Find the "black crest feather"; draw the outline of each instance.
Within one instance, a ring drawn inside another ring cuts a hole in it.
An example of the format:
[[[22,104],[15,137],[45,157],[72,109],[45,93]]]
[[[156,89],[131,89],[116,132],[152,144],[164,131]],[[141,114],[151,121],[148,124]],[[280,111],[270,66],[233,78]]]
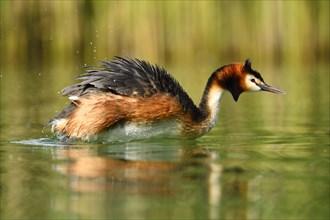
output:
[[[251,63],[252,65],[250,58],[246,59],[244,66],[245,69],[249,71],[250,70],[252,70]]]

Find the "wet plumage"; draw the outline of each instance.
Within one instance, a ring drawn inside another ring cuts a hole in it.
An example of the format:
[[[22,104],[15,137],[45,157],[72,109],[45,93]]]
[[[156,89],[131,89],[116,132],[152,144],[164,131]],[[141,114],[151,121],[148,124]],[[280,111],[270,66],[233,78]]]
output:
[[[201,101],[198,108],[177,81],[163,68],[137,59],[116,57],[111,61],[103,61],[99,67],[90,67],[85,73],[78,77],[81,82],[64,88],[62,94],[69,97],[71,103],[53,118],[49,121],[54,132],[68,138],[79,138],[89,141],[107,141],[141,139],[155,137],[196,138],[208,132],[214,125],[218,118],[219,106],[222,95],[227,90],[232,93],[233,97],[236,101],[241,93],[245,91],[265,90],[277,93],[283,92],[265,84],[260,74],[252,69],[249,59],[243,64],[238,63],[227,65],[217,69],[210,77],[205,88]],[[246,80],[247,76],[252,77],[251,86]]]

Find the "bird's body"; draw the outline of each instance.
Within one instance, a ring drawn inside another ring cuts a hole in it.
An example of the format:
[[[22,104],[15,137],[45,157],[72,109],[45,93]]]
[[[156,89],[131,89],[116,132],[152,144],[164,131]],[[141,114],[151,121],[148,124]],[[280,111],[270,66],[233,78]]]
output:
[[[100,67],[90,69],[79,77],[82,82],[68,87],[62,91],[63,95],[68,96],[71,101],[69,105],[49,121],[54,132],[68,138],[79,138],[86,141],[98,141],[102,142],[125,141],[155,137],[180,138],[196,138],[208,132],[215,124],[218,118],[221,98],[226,90],[231,92],[236,101],[242,91],[252,91],[265,90],[277,93],[284,93],[265,84],[259,73],[251,69],[251,65],[248,59],[245,64],[237,63],[224,66],[216,70],[210,77],[205,88],[200,104],[197,107],[181,86],[167,71],[160,67],[141,60],[116,57],[112,62],[103,62]],[[264,88],[260,87],[261,83]]]

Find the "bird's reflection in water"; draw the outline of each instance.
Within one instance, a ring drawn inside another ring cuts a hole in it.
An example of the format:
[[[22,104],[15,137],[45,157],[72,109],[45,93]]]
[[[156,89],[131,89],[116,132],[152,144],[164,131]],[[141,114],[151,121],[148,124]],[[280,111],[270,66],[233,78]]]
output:
[[[153,144],[137,143],[132,143],[119,147],[112,147],[80,148],[70,148],[57,151],[56,157],[68,161],[56,166],[56,170],[69,177],[69,188],[80,193],[98,192],[108,194],[104,192],[111,192],[111,196],[122,196],[133,195],[141,197],[156,196],[178,198],[178,197],[187,199],[187,202],[192,202],[197,204],[208,204],[204,211],[211,218],[218,218],[220,215],[221,195],[229,190],[227,189],[222,189],[220,178],[223,172],[223,168],[219,163],[219,157],[218,153],[212,151],[201,147],[197,145],[193,147],[177,146],[158,146]],[[235,180],[229,184],[225,182],[225,186],[231,190],[240,189],[237,192],[245,196],[246,192],[241,192],[241,182]],[[233,217],[242,217],[241,214]],[[194,212],[194,208],[190,211]]]
[[[56,156],[69,161],[68,163],[63,163],[55,168],[62,173],[71,177],[71,187],[78,191],[124,190],[127,192],[150,193],[172,193],[176,191],[178,187],[173,187],[177,184],[180,184],[180,181],[192,179],[207,179],[209,175],[213,173],[220,175],[221,171],[221,166],[213,163],[217,156],[214,152],[197,147],[190,149],[183,147],[179,149],[161,149],[157,146],[152,150],[148,151],[151,146],[142,145],[125,146],[126,152],[115,151],[109,152],[105,155],[104,152],[98,152],[91,148],[85,149],[74,148],[61,150]],[[165,154],[165,158],[160,157],[161,152]]]

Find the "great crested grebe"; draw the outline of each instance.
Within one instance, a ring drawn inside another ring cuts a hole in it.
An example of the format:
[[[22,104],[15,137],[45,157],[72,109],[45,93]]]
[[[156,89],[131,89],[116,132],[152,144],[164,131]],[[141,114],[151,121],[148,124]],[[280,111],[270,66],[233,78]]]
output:
[[[241,93],[247,91],[266,91],[276,93],[284,93],[284,92],[265,83],[259,72],[252,69],[249,58],[243,63],[235,63],[223,66],[214,71],[207,83],[198,108],[180,85],[165,69],[142,60],[116,57],[111,61],[102,61],[102,65],[88,70],[78,78],[81,82],[64,88],[62,94],[71,100],[70,104],[49,121],[53,132],[65,138],[81,139],[85,141],[98,141],[102,142],[125,141],[155,137],[182,138],[191,139],[199,137],[210,131],[217,121],[221,99],[225,91],[229,91],[236,102]]]

